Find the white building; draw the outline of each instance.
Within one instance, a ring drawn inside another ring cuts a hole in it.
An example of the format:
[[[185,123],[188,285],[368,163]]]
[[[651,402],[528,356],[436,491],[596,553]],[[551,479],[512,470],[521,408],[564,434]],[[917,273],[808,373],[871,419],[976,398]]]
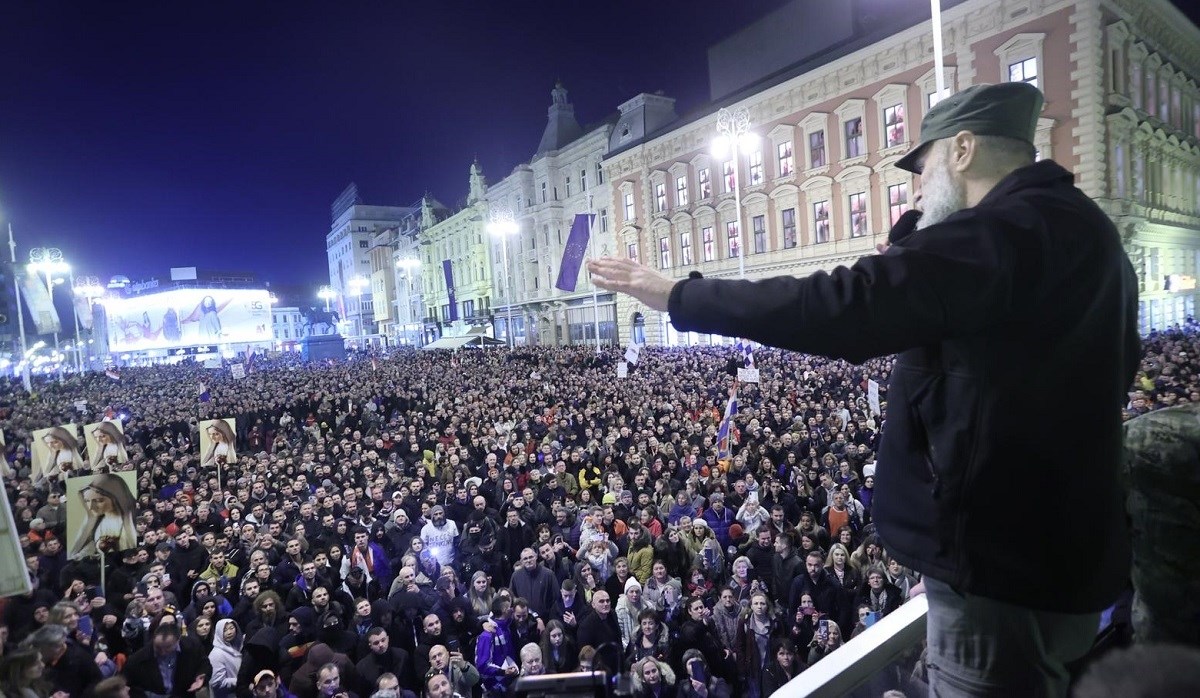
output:
[[[274,342],[273,349],[285,351],[298,351],[299,341],[304,335],[303,320],[300,307],[286,307],[272,306],[271,310],[272,318],[272,327]]]
[[[363,341],[368,336],[377,334],[373,309],[373,300],[371,252],[374,239],[383,229],[398,227],[403,219],[415,209],[408,207],[363,205],[355,184],[351,183],[331,206],[332,225],[326,240],[330,285],[337,295],[333,303],[342,320],[341,332],[352,343]]]

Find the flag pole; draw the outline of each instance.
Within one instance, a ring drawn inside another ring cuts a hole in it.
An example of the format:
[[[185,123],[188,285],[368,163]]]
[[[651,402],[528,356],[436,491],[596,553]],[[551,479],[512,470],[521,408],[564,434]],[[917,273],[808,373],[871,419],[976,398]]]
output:
[[[600,354],[601,348],[600,327],[598,311],[598,294],[596,284],[589,278],[592,288],[593,314],[594,327],[596,342],[596,352]],[[593,258],[594,233],[593,229],[594,213],[593,196],[589,191],[588,198],[588,257]]]
[[[21,306],[21,299],[20,286],[17,277],[17,272],[16,247],[13,235],[11,223],[8,223],[8,243],[10,250],[16,304],[15,311],[18,317],[20,348],[22,357],[24,357],[27,350],[25,329],[23,322],[23,314]]]

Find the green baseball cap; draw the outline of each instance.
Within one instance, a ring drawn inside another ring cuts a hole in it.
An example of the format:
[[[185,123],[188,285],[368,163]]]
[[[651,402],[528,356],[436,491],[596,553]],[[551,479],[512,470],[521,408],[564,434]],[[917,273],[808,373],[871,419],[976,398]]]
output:
[[[895,163],[897,168],[920,174],[919,160],[931,143],[954,136],[961,131],[969,131],[977,135],[1000,136],[1026,141],[1032,145],[1044,99],[1042,92],[1035,86],[1022,82],[974,85],[947,97],[932,107],[923,119],[918,143],[905,155]]]

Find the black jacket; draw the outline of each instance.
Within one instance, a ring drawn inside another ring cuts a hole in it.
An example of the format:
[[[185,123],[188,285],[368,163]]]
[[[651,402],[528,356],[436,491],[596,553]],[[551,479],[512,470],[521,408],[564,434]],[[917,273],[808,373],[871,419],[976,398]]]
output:
[[[166,694],[153,645],[147,642],[147,646],[130,655],[122,671],[128,682],[131,698],[139,698],[149,692]],[[211,676],[211,666],[208,659],[198,647],[189,646],[187,642],[181,640],[180,647],[176,660],[172,689],[168,695],[181,698],[189,695],[188,690],[198,675]]]
[[[783,276],[756,282],[685,278],[672,289],[668,309],[675,329],[744,337],[777,347],[855,361],[898,353],[888,392],[888,421],[880,449],[872,514],[888,551],[902,563],[964,591],[1036,609],[1069,613],[1095,612],[1107,607],[1126,586],[1130,567],[1130,545],[1118,468],[1122,452],[1121,409],[1142,353],[1137,330],[1137,280],[1114,224],[1073,183],[1073,176],[1053,161],[1041,161],[1007,175],[975,206],[896,240],[886,254],[865,256],[853,265],[801,278]],[[1001,494],[1032,485],[1056,493],[1052,508],[1037,497],[1013,498]],[[1070,396],[1070,406],[1049,419],[1033,418],[1032,411]],[[1053,522],[1057,545],[1029,545],[1043,538],[1048,520]],[[1084,433],[1082,441],[1062,435]]]

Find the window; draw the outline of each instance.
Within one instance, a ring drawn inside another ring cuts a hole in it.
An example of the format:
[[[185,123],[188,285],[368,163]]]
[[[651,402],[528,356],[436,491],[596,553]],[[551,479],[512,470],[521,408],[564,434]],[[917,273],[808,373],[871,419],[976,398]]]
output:
[[[547,200],[547,182],[542,182],[540,186],[541,192],[541,202],[546,204]]]
[[[634,220],[635,216],[634,207],[634,195],[631,193],[624,193],[624,215],[627,222]]]
[[[734,163],[731,159],[723,164],[723,170],[724,190],[726,193],[733,192],[736,187]]]
[[[655,198],[655,210],[658,212],[664,212],[667,208],[667,199],[665,191],[665,183],[660,183],[654,184]]]
[[[659,240],[659,261],[660,269],[669,269],[672,265],[670,242],[670,237],[663,236]]]
[[[809,144],[809,153],[810,169],[815,168],[824,167],[827,161],[826,157],[825,134],[824,129],[810,133],[808,136]]]
[[[829,201],[817,201],[813,205],[814,228],[814,243],[824,243],[829,241],[830,235],[830,212]]]
[[[754,251],[755,254],[761,254],[767,252],[767,243],[765,225],[765,215],[760,215],[752,217],[752,227]]]
[[[778,176],[783,177],[793,174],[794,166],[793,145],[792,141],[778,144],[777,151]]]
[[[368,241],[364,240],[361,240],[357,242],[360,249],[367,249],[369,245]]]
[[[851,237],[854,238],[866,235],[867,229],[866,193],[861,192],[848,195],[848,200],[850,216]]]
[[[585,168],[580,170],[579,174],[579,178],[581,191],[586,191],[588,187],[587,180],[587,169]]]
[[[565,192],[568,199],[572,194],[571,179],[568,174],[565,179]]]
[[[887,187],[889,218],[890,223],[893,227],[897,223],[901,215],[909,210],[908,199],[908,185],[904,183],[892,185]]]
[[[846,159],[858,157],[865,154],[863,140],[862,117],[855,117],[844,122],[845,146],[845,155]]]
[[[702,168],[698,170],[699,199],[707,199],[712,197],[712,187],[709,168]]]
[[[689,266],[693,264],[692,247],[692,233],[688,231],[680,234],[681,259],[681,265],[685,266]]]
[[[630,243],[626,245],[627,251],[627,257],[635,262],[639,260],[637,244],[635,243]]]
[[[701,232],[702,234],[702,240],[703,262],[709,262],[714,261],[715,257],[715,237],[713,227],[703,227]]]
[[[762,184],[764,176],[763,157],[761,149],[750,152],[749,157],[749,185],[754,186]]]
[[[1008,81],[1013,82],[1026,82],[1036,87],[1038,84],[1038,68],[1036,58],[1031,57],[1011,63],[1008,65]]]
[[[884,119],[886,138],[886,147],[890,148],[899,146],[906,142],[904,104],[897,104],[884,109]]]
[[[605,180],[604,181],[604,176],[602,163],[596,163],[597,180],[597,184],[603,184]]]
[[[683,175],[676,178],[676,201],[678,206],[682,207],[688,205],[688,199],[687,176]]]
[[[462,304],[462,308],[464,317],[474,317],[475,313],[475,300],[465,300]]]
[[[797,232],[795,208],[788,208],[781,211],[781,217],[784,248],[789,249],[797,247]]]
[[[441,314],[443,321],[449,322],[450,318],[449,304],[443,304],[441,307]]]
[[[608,223],[607,208],[600,209],[599,221],[600,219],[600,229],[602,233],[606,233],[608,230]]]
[[[739,257],[741,253],[740,242],[740,233],[738,224],[735,220],[726,223],[728,250],[728,258],[734,258]]]
[[[283,333],[284,338],[286,339],[290,338],[290,332],[288,328],[284,328]]]

